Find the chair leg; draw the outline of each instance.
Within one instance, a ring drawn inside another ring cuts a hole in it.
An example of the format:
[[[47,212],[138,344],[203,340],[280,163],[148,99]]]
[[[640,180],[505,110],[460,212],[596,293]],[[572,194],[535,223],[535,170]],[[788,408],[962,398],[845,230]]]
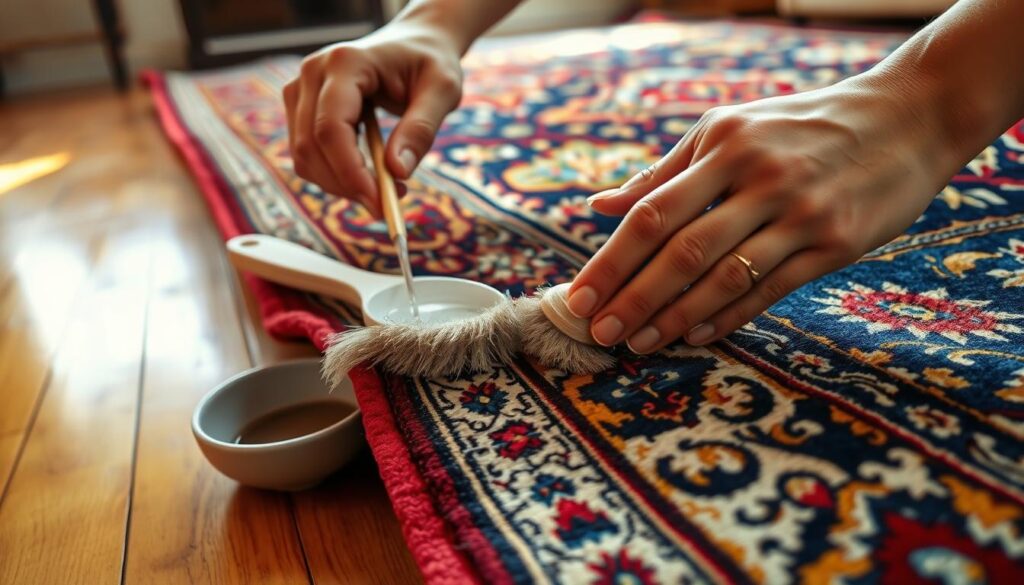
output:
[[[94,5],[104,36],[104,44],[108,62],[111,69],[116,86],[122,91],[128,88],[128,78],[123,49],[124,43],[124,38],[120,24],[116,0],[95,0]]]

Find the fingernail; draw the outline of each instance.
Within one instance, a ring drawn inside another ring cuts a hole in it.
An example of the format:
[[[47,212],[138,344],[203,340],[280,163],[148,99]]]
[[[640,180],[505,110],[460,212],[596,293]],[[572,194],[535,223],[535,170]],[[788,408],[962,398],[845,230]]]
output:
[[[697,346],[704,344],[712,338],[715,333],[715,329],[713,325],[709,323],[704,323],[693,328],[687,335],[687,341],[690,345]]]
[[[613,345],[621,334],[624,328],[623,324],[615,315],[607,315],[592,326],[592,335],[597,342],[604,346],[608,346]]]
[[[596,290],[589,286],[582,286],[571,293],[567,301],[567,307],[572,314],[579,318],[586,318],[595,308],[598,300],[598,296]]]
[[[607,198],[619,192],[621,190],[618,188],[614,188],[612,189],[608,189],[594,194],[587,198],[586,201],[588,205],[592,205],[596,202]]]
[[[662,338],[658,329],[652,326],[646,326],[629,338],[626,343],[630,350],[634,353],[639,354],[643,354],[651,350],[658,342]]]
[[[406,176],[411,175],[416,166],[417,158],[415,154],[410,149],[406,148],[401,151],[399,155],[399,160],[405,172]]]

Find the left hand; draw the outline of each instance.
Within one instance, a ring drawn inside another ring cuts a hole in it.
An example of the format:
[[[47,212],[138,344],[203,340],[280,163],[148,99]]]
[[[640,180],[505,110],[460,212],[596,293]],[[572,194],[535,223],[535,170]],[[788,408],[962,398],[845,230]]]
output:
[[[855,261],[865,253],[891,240],[916,220],[961,164],[941,132],[941,120],[913,108],[914,97],[866,74],[826,89],[709,110],[667,156],[620,188],[593,195],[589,202],[598,213],[626,216],[611,238],[581,270],[570,289],[568,307],[579,317],[592,317],[591,333],[600,344],[610,346],[625,341],[636,354],[653,352],[683,336],[690,345],[702,345],[718,340],[748,322],[790,292],[811,280]]]

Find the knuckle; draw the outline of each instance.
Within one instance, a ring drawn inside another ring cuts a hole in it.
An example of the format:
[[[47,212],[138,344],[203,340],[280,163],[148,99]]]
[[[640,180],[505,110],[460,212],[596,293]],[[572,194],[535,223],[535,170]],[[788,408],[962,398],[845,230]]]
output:
[[[741,306],[737,306],[726,310],[726,320],[729,324],[725,329],[733,329],[741,327],[754,319],[757,315],[749,308]]]
[[[304,179],[309,180],[309,175],[310,169],[302,158],[295,158],[293,161],[293,167],[295,174]]]
[[[634,205],[629,214],[628,223],[632,234],[638,239],[642,241],[658,238],[665,232],[667,223],[663,205],[658,198],[651,197],[645,197]]]
[[[791,172],[793,157],[788,155],[775,152],[761,154],[756,165],[756,174],[761,179],[778,183]]]
[[[701,273],[706,265],[708,254],[708,246],[702,237],[691,234],[677,236],[671,242],[667,252],[670,265],[677,272],[684,275],[695,277]]]
[[[784,297],[791,289],[789,283],[777,277],[775,278],[768,278],[764,280],[759,288],[759,297],[766,308],[772,306]],[[751,315],[744,323],[752,319],[755,315]]]
[[[721,106],[717,106],[709,109],[704,112],[699,119],[697,123],[707,125],[712,124],[725,112],[725,108]]]
[[[820,227],[825,219],[828,209],[824,201],[820,198],[807,194],[802,194],[796,196],[790,197],[787,203],[788,212],[793,219],[800,224],[809,225]]]
[[[619,268],[614,263],[603,258],[596,258],[588,264],[589,269],[596,275],[597,279],[595,282],[618,282],[621,275]]]
[[[682,302],[674,302],[665,310],[664,317],[664,325],[658,328],[663,331],[663,337],[676,337],[692,329],[691,322],[692,320],[688,314]]]
[[[650,315],[653,311],[652,305],[644,295],[637,291],[625,291],[624,296],[625,305],[631,313],[637,316],[645,316]]]
[[[302,159],[307,159],[315,155],[318,146],[307,136],[303,135],[304,136],[298,136],[295,140],[295,157],[297,160]]]
[[[717,141],[724,140],[733,137],[739,134],[747,127],[748,123],[747,119],[741,115],[729,111],[724,108],[716,108],[706,113],[708,125],[707,136]]]
[[[718,285],[723,292],[732,297],[738,296],[748,291],[752,283],[750,274],[745,267],[732,257],[728,257],[718,277]]]
[[[281,91],[282,97],[286,103],[291,103],[294,99],[298,90],[298,85],[297,80],[293,79],[287,83],[283,86]]]
[[[308,77],[318,75],[320,70],[320,63],[318,54],[314,54],[308,56],[302,60],[299,70],[301,77]]]
[[[334,67],[351,62],[355,55],[356,51],[354,48],[346,45],[340,45],[333,48],[328,52],[326,54],[326,60],[329,67]]]
[[[433,141],[436,133],[436,126],[426,118],[409,118],[404,125],[403,131],[407,138],[421,151],[425,151]]]
[[[447,94],[457,96],[461,99],[462,89],[462,81],[461,76],[453,72],[445,71],[437,73],[435,82],[439,90]]]
[[[337,140],[341,129],[339,123],[333,120],[323,118],[319,118],[314,123],[314,136],[318,144],[322,145],[331,143]]]
[[[854,243],[851,231],[844,222],[835,217],[820,218],[817,224],[817,233],[819,241],[824,247],[844,251],[852,249]]]

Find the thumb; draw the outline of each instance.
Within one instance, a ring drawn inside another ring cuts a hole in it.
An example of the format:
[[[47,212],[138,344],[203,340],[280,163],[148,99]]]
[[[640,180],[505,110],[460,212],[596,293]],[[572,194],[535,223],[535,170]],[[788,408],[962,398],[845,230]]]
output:
[[[421,85],[388,140],[387,151],[388,165],[396,179],[404,180],[409,178],[424,155],[429,151],[444,117],[459,104],[458,91],[454,98],[432,88],[427,88]]]

